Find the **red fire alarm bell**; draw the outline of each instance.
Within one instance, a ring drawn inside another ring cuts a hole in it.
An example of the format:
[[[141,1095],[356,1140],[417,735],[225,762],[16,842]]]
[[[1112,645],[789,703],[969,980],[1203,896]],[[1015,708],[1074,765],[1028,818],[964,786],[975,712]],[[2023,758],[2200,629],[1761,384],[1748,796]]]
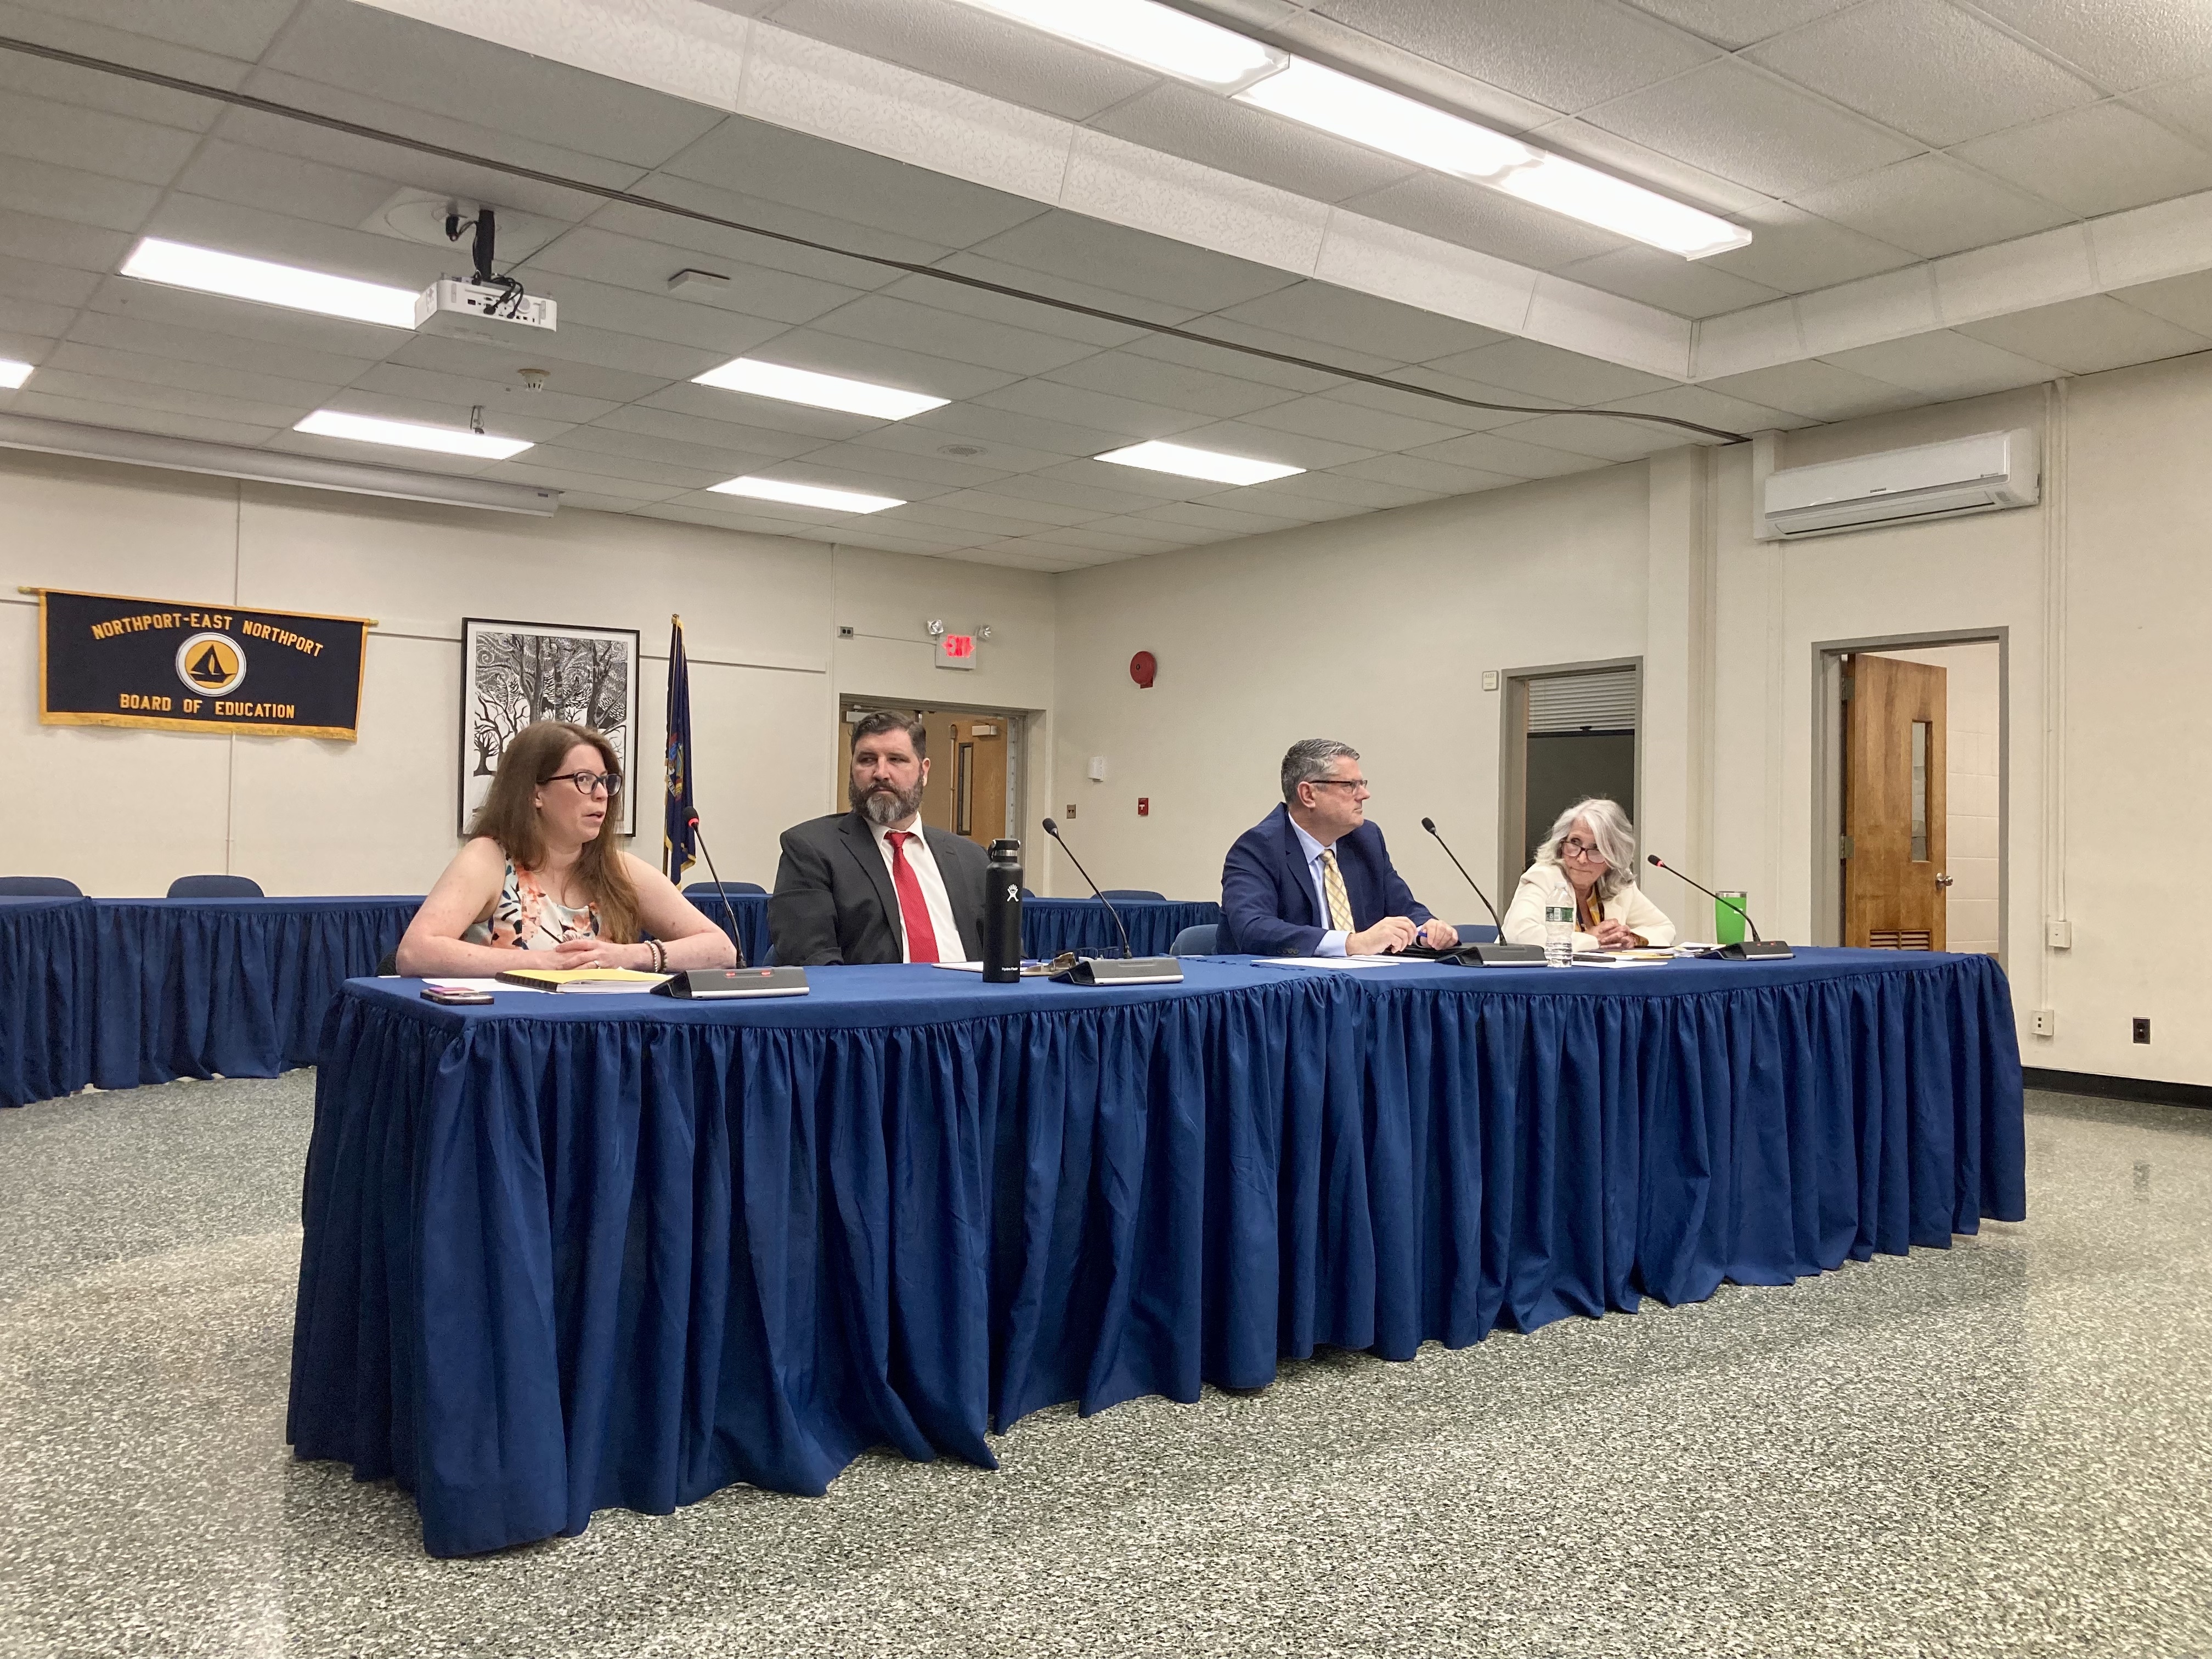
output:
[[[1132,657],[1129,666],[1130,677],[1139,688],[1151,689],[1154,684],[1158,667],[1156,657],[1148,651],[1139,651]]]

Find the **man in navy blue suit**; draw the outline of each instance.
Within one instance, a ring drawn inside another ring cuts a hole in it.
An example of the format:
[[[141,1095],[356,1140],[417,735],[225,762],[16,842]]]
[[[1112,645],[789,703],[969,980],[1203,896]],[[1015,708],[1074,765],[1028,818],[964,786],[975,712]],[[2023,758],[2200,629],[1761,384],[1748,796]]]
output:
[[[1419,904],[1391,865],[1381,830],[1364,817],[1368,786],[1359,770],[1359,753],[1343,743],[1316,738],[1296,743],[1285,755],[1280,773],[1284,804],[1237,840],[1228,854],[1223,875],[1224,951],[1274,956],[1342,956],[1393,953],[1416,943],[1443,950],[1457,943],[1456,931]]]

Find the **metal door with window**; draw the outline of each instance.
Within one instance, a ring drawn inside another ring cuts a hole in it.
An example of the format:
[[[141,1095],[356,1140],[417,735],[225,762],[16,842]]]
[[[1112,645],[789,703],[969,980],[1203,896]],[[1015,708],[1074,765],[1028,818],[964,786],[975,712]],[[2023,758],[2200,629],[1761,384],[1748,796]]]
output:
[[[1843,937],[1845,945],[1922,951],[1946,949],[1946,741],[1947,673],[1943,668],[1863,653],[1844,659],[1843,752]]]

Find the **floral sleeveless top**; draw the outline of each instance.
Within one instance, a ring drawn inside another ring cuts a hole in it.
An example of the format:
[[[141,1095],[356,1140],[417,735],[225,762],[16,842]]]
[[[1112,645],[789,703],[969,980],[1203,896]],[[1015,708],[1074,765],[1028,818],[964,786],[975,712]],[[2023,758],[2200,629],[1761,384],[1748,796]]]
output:
[[[568,939],[599,936],[601,927],[595,903],[573,909],[544,894],[531,872],[519,868],[510,858],[507,863],[502,887],[489,919],[473,923],[461,935],[463,942],[529,950],[551,950]]]

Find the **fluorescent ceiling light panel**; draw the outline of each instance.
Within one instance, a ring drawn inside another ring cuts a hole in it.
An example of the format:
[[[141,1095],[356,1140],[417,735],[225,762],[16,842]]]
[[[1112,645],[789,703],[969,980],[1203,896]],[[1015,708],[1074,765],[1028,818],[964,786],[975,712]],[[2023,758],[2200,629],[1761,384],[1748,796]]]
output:
[[[459,429],[360,416],[323,409],[311,414],[295,425],[295,431],[317,435],[438,452],[485,459],[506,459],[533,447],[532,441],[497,437]]]
[[[1536,161],[1539,153],[1517,141],[1479,125],[1372,83],[1306,60],[1293,58],[1284,70],[1234,94],[1237,100],[1427,167],[1478,182],[1491,183],[1510,169]]]
[[[121,267],[122,274],[147,281],[410,331],[413,330],[416,292],[149,237],[141,240]]]
[[[709,487],[712,491],[847,513],[870,514],[906,504],[899,499],[747,475]]]
[[[1103,453],[1093,458],[1100,461],[1176,474],[1234,485],[1251,485],[1301,473],[1304,468],[1154,441]]]
[[[27,362],[14,360],[0,359],[0,389],[12,390],[22,386],[33,371],[33,366]]]
[[[1285,52],[1152,0],[963,0],[964,3],[1109,53],[1163,74],[1224,93],[1232,93],[1282,69],[1291,60]]]
[[[1560,156],[1546,154],[1528,167],[1514,170],[1494,184],[1498,190],[1574,218],[1692,259],[1742,246],[1753,240],[1751,231],[1699,210]]]
[[[946,398],[741,356],[695,378],[695,383],[777,399],[892,420],[902,419],[946,404]]]

